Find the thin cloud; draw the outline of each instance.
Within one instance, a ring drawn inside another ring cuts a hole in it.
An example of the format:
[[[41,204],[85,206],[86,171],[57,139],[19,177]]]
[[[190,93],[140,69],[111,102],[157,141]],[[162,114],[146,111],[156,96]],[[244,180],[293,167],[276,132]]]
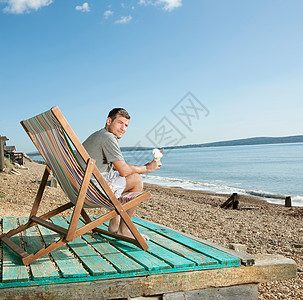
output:
[[[182,0],[139,0],[138,3],[139,5],[143,5],[148,6],[148,5],[157,6],[162,6],[162,9],[167,11],[171,11],[181,6],[182,6]]]
[[[76,6],[75,9],[82,12],[89,12],[90,10],[90,8],[87,2],[86,2],[81,6]]]
[[[175,10],[174,9],[179,7],[182,6],[182,0],[159,0],[160,3],[165,5],[164,6],[163,9],[169,11]]]
[[[152,1],[140,0],[138,2],[139,5],[148,5],[147,1],[148,2],[150,2]]]
[[[106,10],[104,13],[104,17],[107,19],[114,14],[114,12],[110,10]]]
[[[131,4],[126,4],[123,2],[122,1],[121,6],[123,9],[130,9],[134,10],[135,8],[135,6]]]
[[[115,24],[125,24],[129,23],[132,19],[132,16],[128,15],[130,16],[123,16],[119,19],[115,21]]]
[[[18,14],[30,13],[33,9],[36,11],[42,7],[50,5],[53,1],[54,0],[6,0],[8,1],[3,1],[7,3],[7,7],[4,7],[3,11],[7,13]]]

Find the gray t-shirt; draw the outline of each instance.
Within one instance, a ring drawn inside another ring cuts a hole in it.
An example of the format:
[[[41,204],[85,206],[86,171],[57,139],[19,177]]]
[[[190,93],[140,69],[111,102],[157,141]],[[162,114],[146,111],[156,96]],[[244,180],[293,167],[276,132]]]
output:
[[[117,137],[113,134],[109,132],[104,128],[98,131],[97,131],[92,134],[84,141],[83,145],[86,150],[91,157],[96,160],[96,165],[104,177],[113,170],[113,166],[112,161],[120,161],[124,159],[119,146]]]

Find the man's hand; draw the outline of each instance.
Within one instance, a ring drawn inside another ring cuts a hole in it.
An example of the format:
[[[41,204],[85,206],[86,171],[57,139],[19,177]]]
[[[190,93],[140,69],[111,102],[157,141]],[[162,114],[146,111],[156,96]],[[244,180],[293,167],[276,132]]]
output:
[[[160,168],[162,164],[161,162],[157,160],[154,160],[150,162],[145,165],[146,166],[146,170],[148,174],[149,173],[156,171],[155,170],[161,169]]]

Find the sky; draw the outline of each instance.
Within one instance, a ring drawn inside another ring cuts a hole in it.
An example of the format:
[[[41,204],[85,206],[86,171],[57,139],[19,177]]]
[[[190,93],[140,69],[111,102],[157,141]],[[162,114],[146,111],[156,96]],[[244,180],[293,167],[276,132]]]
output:
[[[131,116],[128,130],[120,142],[121,146],[161,146],[203,143],[261,136],[285,136],[302,134],[303,120],[303,0],[256,0],[252,1],[234,0],[131,0],[127,1],[111,0],[71,1],[47,0],[0,0],[0,96],[1,102],[0,135],[9,137],[8,145],[15,145],[20,152],[36,151],[34,146],[20,124],[21,120],[37,115],[57,105],[81,141],[104,126],[108,112],[114,107],[125,107]]]

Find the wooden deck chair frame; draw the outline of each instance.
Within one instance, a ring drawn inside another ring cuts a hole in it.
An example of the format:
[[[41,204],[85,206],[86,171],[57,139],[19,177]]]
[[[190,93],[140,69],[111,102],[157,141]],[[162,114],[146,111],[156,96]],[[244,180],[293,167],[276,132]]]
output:
[[[91,230],[123,240],[137,245],[146,251],[149,247],[143,238],[127,213],[127,210],[137,205],[150,197],[150,192],[143,193],[126,203],[122,205],[111,190],[95,164],[95,160],[91,158],[69,125],[57,106],[50,109],[67,135],[69,139],[86,164],[86,167],[83,179],[79,192],[76,203],[70,202],[37,217],[38,209],[40,205],[47,181],[51,171],[50,166],[46,166],[35,200],[29,216],[29,221],[25,224],[4,234],[0,235],[0,239],[19,256],[20,256],[24,265],[30,264],[32,262]],[[61,237],[58,241],[54,242],[48,246],[42,248],[34,253],[30,254],[9,239],[11,237],[37,224],[39,224],[58,233]],[[109,198],[114,208],[101,217],[93,220],[89,217],[84,208],[84,201],[91,178],[92,173]],[[117,216],[120,215],[135,238],[130,238],[111,233],[107,231],[96,228],[99,226]],[[73,207],[74,207],[68,229],[58,226],[46,220],[59,214]],[[22,120],[22,125],[41,154],[42,152],[35,140]],[[81,214],[86,224],[77,229],[78,222]]]

